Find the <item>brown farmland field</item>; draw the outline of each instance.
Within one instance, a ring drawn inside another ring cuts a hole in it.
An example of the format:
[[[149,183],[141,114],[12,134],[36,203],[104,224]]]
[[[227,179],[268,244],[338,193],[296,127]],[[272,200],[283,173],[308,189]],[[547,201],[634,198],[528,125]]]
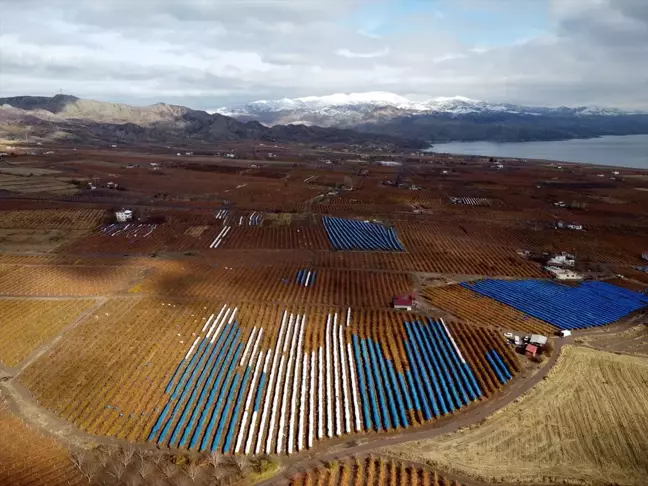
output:
[[[294,486],[336,485],[345,486],[372,486],[376,484],[383,486],[461,486],[458,482],[445,479],[436,472],[422,466],[416,466],[396,460],[380,457],[370,456],[366,458],[352,458],[328,462],[321,466],[295,475],[291,477],[288,484]]]
[[[94,300],[39,300],[17,299],[0,299],[0,332],[2,336],[0,343],[0,363],[10,367],[16,366],[40,345],[52,339],[60,330],[79,316],[93,305]]]
[[[88,296],[109,294],[121,290],[144,272],[145,268],[131,265],[123,266],[94,265],[90,266],[76,265],[0,265],[2,272],[0,276],[0,295],[17,296]]]
[[[11,229],[0,229],[0,250],[10,252],[50,252],[79,238],[84,236],[88,230],[39,229],[31,229],[13,228]]]
[[[502,259],[494,261],[485,253],[471,253],[465,254],[457,251],[453,254],[420,248],[403,253],[387,252],[317,252],[314,257],[314,264],[321,267],[367,269],[395,271],[410,271],[430,273],[440,273],[495,276],[514,276],[531,278],[544,277],[544,273],[536,263],[520,259],[516,254],[514,260]]]
[[[79,485],[87,482],[73,465],[65,448],[54,440],[45,436],[12,414],[9,410],[4,398],[0,393],[0,439],[2,443],[0,450],[0,486],[46,486]]]
[[[409,274],[398,273],[369,272],[335,269],[315,269],[315,280],[312,286],[297,285],[296,280],[297,272],[304,267],[296,265],[262,265],[229,267],[226,262],[208,266],[184,262],[172,262],[159,265],[156,271],[130,290],[131,293],[142,293],[152,295],[171,295],[181,297],[234,299],[238,301],[277,302],[349,306],[373,308],[382,308],[389,307],[393,296],[405,294],[411,291],[411,282]]]
[[[331,246],[327,238],[325,230],[321,227],[258,227],[234,226],[222,244],[217,249],[228,248],[248,249],[252,248],[273,249],[301,249],[328,250]]]
[[[419,441],[391,447],[385,451],[396,456],[421,461],[480,480],[523,484],[554,482],[573,484],[607,484],[644,485],[648,476],[648,402],[645,398],[648,391],[648,361],[643,358],[619,355],[580,347],[566,346],[546,379],[520,399],[497,412],[480,425],[430,441]]]
[[[509,330],[552,335],[556,332],[557,328],[545,322],[527,315],[513,308],[489,298],[476,293],[457,285],[432,287],[421,290],[420,295],[432,305],[452,314],[464,321],[480,325],[497,327]]]
[[[26,228],[49,229],[90,229],[99,225],[105,214],[105,210],[93,209],[42,209],[40,210],[20,210],[0,211],[0,228]]]
[[[0,191],[6,191],[27,194],[42,193],[73,194],[77,191],[77,187],[69,183],[50,177],[43,177],[36,175],[32,177],[4,174],[0,174]]]
[[[136,441],[146,441],[168,398],[166,387],[187,352],[204,331],[210,315],[218,313],[223,304],[234,307],[233,301],[214,300],[183,303],[153,299],[115,298],[91,313],[83,323],[69,332],[66,337],[21,373],[20,380],[43,406],[89,433]],[[268,353],[280,343],[283,311],[305,315],[308,323],[304,328],[301,348],[294,350],[300,355],[310,353],[327,345],[330,351],[331,334],[330,319],[335,312],[337,325],[331,335],[344,343],[342,355],[351,345],[353,335],[374,340],[399,371],[410,367],[402,344],[406,336],[403,321],[417,319],[414,314],[315,306],[264,304],[251,303],[236,305],[236,320],[244,336],[251,336],[255,327],[264,329],[263,339],[259,340],[259,351]],[[496,349],[514,376],[520,368],[517,358],[506,346],[501,336],[493,330],[471,328],[463,324],[448,322],[448,328],[471,367],[482,393],[475,402],[487,399],[503,387],[484,357],[488,350]],[[341,424],[340,411],[345,411],[346,420],[350,420],[348,399],[353,395],[350,380],[342,381],[327,372],[326,384],[308,388],[312,396],[310,403],[312,423],[324,428],[328,419]],[[234,432],[248,433],[256,442],[266,438],[270,453],[284,446],[269,423],[244,422],[235,424]],[[302,382],[295,377],[300,368],[292,367],[279,372],[272,388],[275,397],[284,396],[283,402],[297,399],[296,390]],[[411,385],[399,388],[385,375],[376,372],[373,379],[398,393],[405,392]],[[408,410],[409,426],[417,426],[437,419],[425,419],[420,411]],[[243,396],[249,394],[248,382],[239,392]],[[300,445],[307,434],[304,429],[297,441]],[[328,402],[328,412],[316,405]],[[374,429],[368,426],[361,433],[374,433]],[[336,435],[354,432],[349,429]],[[465,409],[469,402],[456,410]]]

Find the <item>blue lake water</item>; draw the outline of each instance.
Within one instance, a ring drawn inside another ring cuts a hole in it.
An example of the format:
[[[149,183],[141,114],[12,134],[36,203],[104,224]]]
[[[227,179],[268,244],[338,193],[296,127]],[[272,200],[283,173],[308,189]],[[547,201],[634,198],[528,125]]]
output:
[[[519,142],[498,143],[494,142],[455,142],[436,144],[431,148],[431,152],[470,155],[481,155],[485,156],[551,160],[567,162],[576,162],[621,167],[648,169],[648,135],[629,135],[627,136],[607,136],[591,139],[576,139],[561,141]]]

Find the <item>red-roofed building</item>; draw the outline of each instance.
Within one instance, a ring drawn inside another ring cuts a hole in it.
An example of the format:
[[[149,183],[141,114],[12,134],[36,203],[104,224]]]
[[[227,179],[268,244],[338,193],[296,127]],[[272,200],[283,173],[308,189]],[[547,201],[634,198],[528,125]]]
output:
[[[525,349],[525,356],[531,358],[536,356],[538,351],[538,347],[534,345],[530,344],[528,344]]]
[[[411,311],[413,306],[414,297],[410,295],[408,296],[394,297],[392,301],[393,308],[396,309]]]

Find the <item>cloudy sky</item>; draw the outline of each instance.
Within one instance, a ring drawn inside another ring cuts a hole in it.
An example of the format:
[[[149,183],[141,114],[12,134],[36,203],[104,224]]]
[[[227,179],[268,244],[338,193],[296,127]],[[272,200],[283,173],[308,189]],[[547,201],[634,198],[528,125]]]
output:
[[[420,98],[461,95],[477,99],[552,106],[593,104],[648,110],[648,0],[81,0],[0,0],[0,96],[26,95],[52,95],[59,92],[97,99],[142,104],[161,101],[208,109],[260,99],[382,90]]]

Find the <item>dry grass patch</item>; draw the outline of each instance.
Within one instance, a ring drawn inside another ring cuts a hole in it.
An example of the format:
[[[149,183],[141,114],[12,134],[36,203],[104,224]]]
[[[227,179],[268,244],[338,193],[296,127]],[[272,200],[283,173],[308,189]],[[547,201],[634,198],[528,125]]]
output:
[[[521,484],[563,482],[571,484],[606,484],[645,485],[648,472],[648,360],[578,347],[564,347],[557,364],[545,380],[519,400],[493,415],[481,425],[434,440],[412,442],[386,449],[386,453],[417,460],[481,480],[513,482]]]
[[[14,253],[19,252],[50,252],[65,244],[67,245],[86,234],[86,230],[27,229],[0,229],[0,251],[5,251]]]

